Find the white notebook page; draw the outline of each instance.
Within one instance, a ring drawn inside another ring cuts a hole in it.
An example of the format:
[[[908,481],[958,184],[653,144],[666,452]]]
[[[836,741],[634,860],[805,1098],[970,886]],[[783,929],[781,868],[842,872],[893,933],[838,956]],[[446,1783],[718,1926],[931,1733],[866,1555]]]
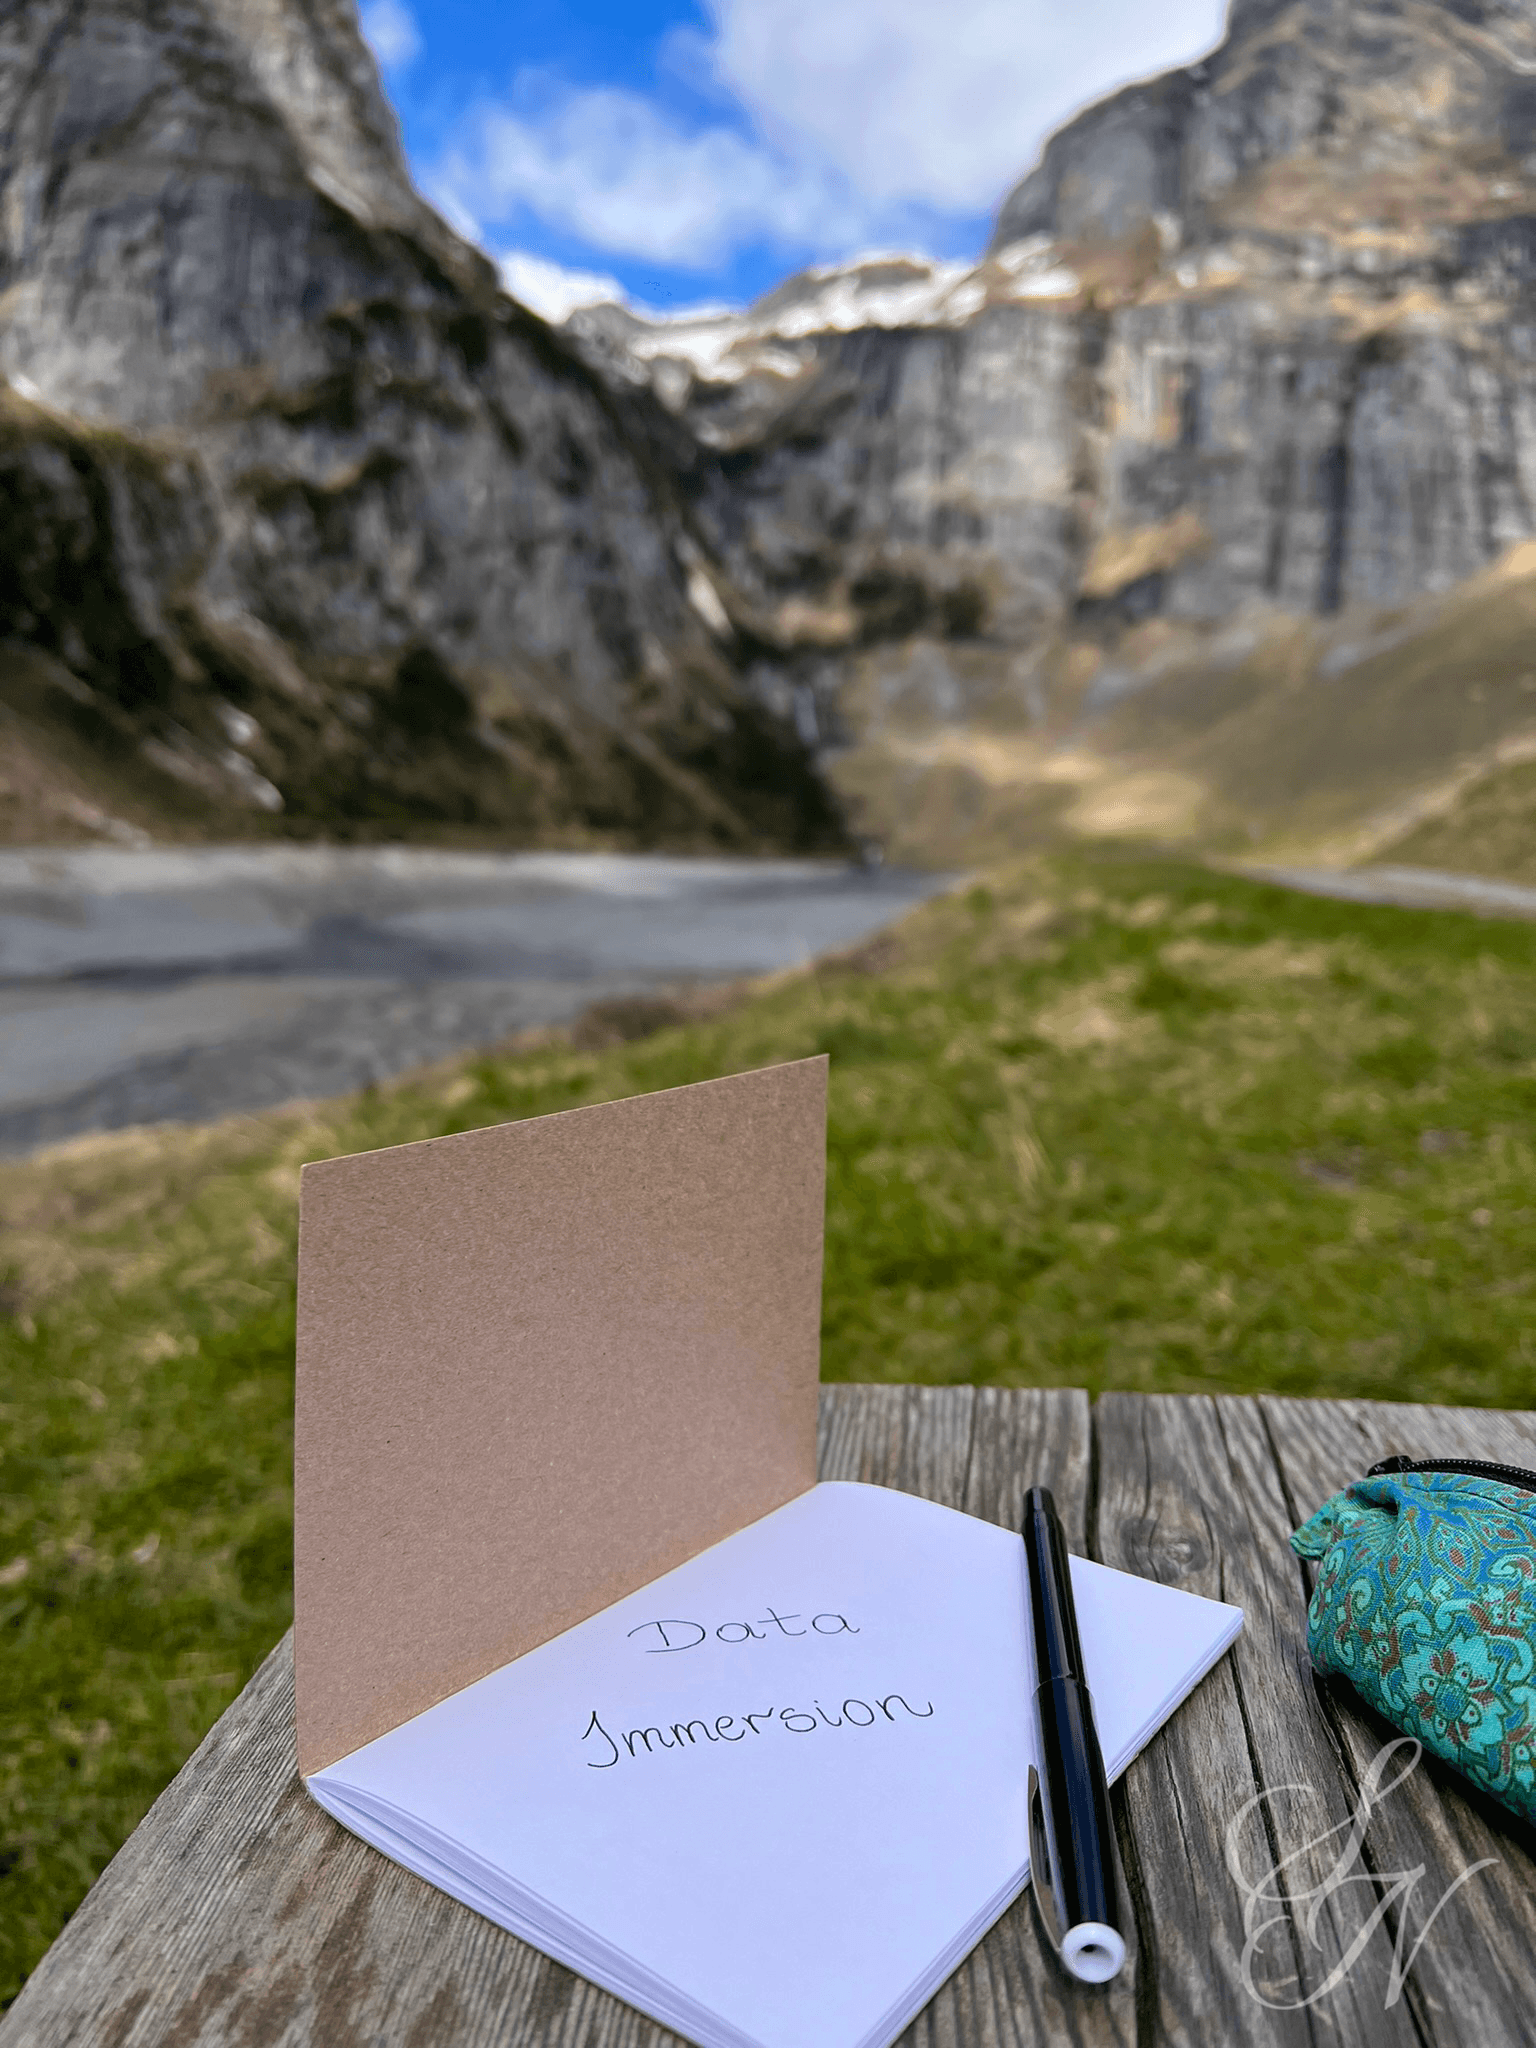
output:
[[[1027,1877],[1025,1786],[1031,1748],[1022,1546],[1017,1534],[888,1488],[825,1482],[637,1593],[319,1773],[308,1787],[336,1815],[438,1883],[456,1860],[472,1883],[446,1886],[682,2029],[774,2048],[852,2048],[896,2030],[1017,1892]],[[1117,1773],[1238,1632],[1241,1611],[1074,1559],[1081,1631],[1107,1767]]]

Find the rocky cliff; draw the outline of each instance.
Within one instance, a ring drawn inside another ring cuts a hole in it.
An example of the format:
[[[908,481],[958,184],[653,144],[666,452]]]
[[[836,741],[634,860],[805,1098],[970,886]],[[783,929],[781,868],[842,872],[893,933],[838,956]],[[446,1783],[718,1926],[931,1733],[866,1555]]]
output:
[[[1344,678],[1375,628],[1356,619],[1452,591],[1536,530],[1536,20],[1529,7],[1472,0],[1235,0],[1224,44],[1206,61],[1117,93],[1068,124],[1001,208],[993,244],[975,269],[884,261],[799,278],[739,320],[648,326],[608,308],[575,315],[570,330],[616,386],[644,383],[693,431],[701,448],[690,477],[701,535],[726,570],[721,589],[766,701],[799,705],[805,729],[934,760],[942,732],[986,726],[1060,748],[1131,745],[1123,706],[1138,697],[1139,748],[1165,700],[1164,743],[1203,732],[1255,695],[1328,663]],[[1227,832],[1267,831],[1265,803],[1228,781],[1210,796]],[[1493,685],[1515,724],[1533,712],[1516,673]],[[1347,680],[1313,706],[1315,757]],[[882,830],[897,825],[912,788],[875,799]],[[1450,672],[1442,684],[1453,695],[1476,679]]]
[[[15,0],[0,31],[0,696],[16,746],[43,735],[83,778],[57,802],[91,826],[90,762],[131,763],[155,822],[179,802],[192,829],[455,830],[745,844],[835,844],[841,827],[817,763],[893,845],[959,859],[1061,821],[1247,843],[1312,804],[1321,828],[1453,784],[1532,728],[1520,546],[1536,527],[1536,16],[1496,0],[1235,0],[1225,41],[1206,61],[1120,91],[1066,125],[1001,209],[991,247],[974,267],[888,257],[792,279],[742,317],[649,324],[614,306],[582,311],[557,335],[502,294],[488,266],[415,196],[349,0]],[[1460,600],[1494,564],[1515,560],[1487,605]]]
[[[647,391],[614,395],[558,336],[500,292],[491,269],[416,197],[349,0],[15,0],[0,13],[0,531],[0,690],[13,740],[63,735],[78,756],[132,763],[141,790],[205,826],[237,833],[266,818],[335,830],[478,829],[724,843],[836,844],[840,828],[799,737],[748,690],[720,634],[688,504],[661,452],[678,434]]]

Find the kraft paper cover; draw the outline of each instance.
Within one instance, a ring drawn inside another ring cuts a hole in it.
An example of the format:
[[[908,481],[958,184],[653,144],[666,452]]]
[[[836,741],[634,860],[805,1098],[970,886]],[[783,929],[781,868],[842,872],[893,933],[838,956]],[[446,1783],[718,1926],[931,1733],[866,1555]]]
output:
[[[304,1167],[301,1194],[295,1483],[295,1638],[299,1765],[308,1775],[675,1567],[814,1484],[824,1188],[826,1061],[815,1060]]]

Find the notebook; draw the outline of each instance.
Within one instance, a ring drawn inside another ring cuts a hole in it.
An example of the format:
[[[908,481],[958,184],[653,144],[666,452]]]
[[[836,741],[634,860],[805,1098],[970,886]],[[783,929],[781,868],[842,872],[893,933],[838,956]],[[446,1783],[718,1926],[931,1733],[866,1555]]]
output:
[[[301,1768],[314,1799],[384,1854],[705,2048],[880,2048],[898,2034],[1026,1883],[1030,1662],[1019,1535],[892,1488],[814,1479],[825,1062],[815,1061],[305,1169],[301,1250],[296,1542],[296,1660]],[[1241,1628],[1240,1610],[1074,1559],[1074,1589],[1107,1768],[1119,1773]]]

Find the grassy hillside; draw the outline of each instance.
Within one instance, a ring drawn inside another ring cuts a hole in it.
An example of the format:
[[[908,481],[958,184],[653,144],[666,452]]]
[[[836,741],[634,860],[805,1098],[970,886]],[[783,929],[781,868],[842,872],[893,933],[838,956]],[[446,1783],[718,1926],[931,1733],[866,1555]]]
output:
[[[1473,783],[1442,811],[1416,825],[1380,851],[1378,859],[1420,866],[1493,875],[1517,882],[1536,885],[1536,759],[1502,764]]]
[[[851,957],[777,979],[730,1005],[668,1025],[652,1005],[592,1017],[579,1032],[452,1064],[390,1090],[217,1126],[93,1138],[0,1171],[7,1311],[0,1323],[0,1998],[12,1993],[100,1866],[288,1621],[289,1489],[294,1202],[302,1160],[544,1112],[825,1050],[833,1060],[824,1367],[829,1378],[1067,1384],[1144,1389],[1244,1389],[1536,1406],[1536,927],[1326,903],[1168,861],[1082,855],[1025,865],[928,908]]]
[[[853,741],[823,764],[855,830],[879,840],[893,859],[942,868],[971,867],[1111,837],[1273,859],[1405,861],[1527,880],[1536,874],[1536,542],[1519,543],[1482,575],[1404,606],[1325,619],[1264,612],[1210,627],[1155,618],[1131,625],[1110,610],[1029,653],[983,639],[882,641],[849,658],[840,711]],[[231,829],[229,802],[159,767],[56,658],[0,646],[0,844],[222,838]],[[412,837],[458,844],[506,844],[500,812],[437,802],[423,784],[416,809],[309,803],[283,812],[239,811],[242,836]],[[611,829],[573,818],[522,819],[520,837],[545,845],[624,845],[634,840],[615,810]],[[680,848],[709,838],[677,821],[661,837]]]
[[[67,691],[73,680],[60,663],[33,650],[0,646],[0,846],[84,843],[143,843],[151,836],[167,840],[197,835],[198,811],[181,788],[129,749],[113,761],[74,728],[74,716],[81,708]]]
[[[1042,648],[1023,671],[1016,656],[980,643],[876,650],[859,659],[846,699],[850,726],[861,738],[831,769],[865,829],[885,840],[891,857],[958,866],[1110,835],[1223,852],[1339,863],[1407,859],[1518,879],[1536,862],[1536,808],[1529,764],[1536,759],[1536,543],[1520,543],[1484,574],[1407,606],[1322,620],[1267,612],[1208,628],[1156,618],[1131,627],[1112,617],[1078,621],[1071,634]]]

